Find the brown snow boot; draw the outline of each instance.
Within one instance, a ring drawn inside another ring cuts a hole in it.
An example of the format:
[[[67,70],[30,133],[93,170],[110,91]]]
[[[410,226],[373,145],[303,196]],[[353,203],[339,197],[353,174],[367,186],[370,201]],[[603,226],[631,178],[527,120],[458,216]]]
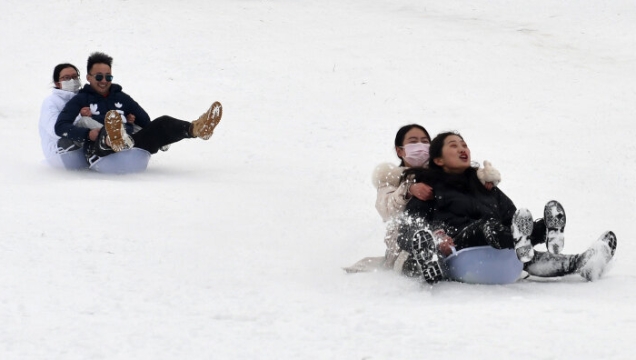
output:
[[[222,114],[222,105],[218,102],[214,102],[207,111],[203,114],[196,120],[192,122],[191,131],[192,137],[198,137],[204,140],[208,140],[212,135],[215,128],[221,120]]]
[[[113,151],[118,152],[123,150],[132,148],[134,145],[134,141],[127,133],[125,129],[123,119],[120,113],[115,110],[108,111],[104,119],[104,125],[107,136],[106,137],[105,142]]]

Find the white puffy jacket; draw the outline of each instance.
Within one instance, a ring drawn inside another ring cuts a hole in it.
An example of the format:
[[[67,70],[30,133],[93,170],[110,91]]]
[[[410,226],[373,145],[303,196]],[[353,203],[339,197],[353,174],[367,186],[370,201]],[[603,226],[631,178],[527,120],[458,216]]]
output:
[[[376,208],[385,223],[403,212],[409,200],[407,192],[409,183],[405,182],[400,183],[400,178],[407,167],[400,167],[390,163],[382,163],[375,168],[372,177],[372,181],[377,190]],[[387,247],[385,254],[385,261],[384,266],[388,268],[395,268],[396,271],[401,271],[404,260],[408,257],[408,253],[401,250],[397,243],[398,230],[389,225],[384,240]]]
[[[51,95],[45,98],[42,104],[39,122],[39,134],[40,134],[42,150],[47,161],[55,166],[63,166],[58,154],[57,143],[60,137],[55,134],[54,127],[58,116],[68,101],[75,96],[75,93],[54,88]]]

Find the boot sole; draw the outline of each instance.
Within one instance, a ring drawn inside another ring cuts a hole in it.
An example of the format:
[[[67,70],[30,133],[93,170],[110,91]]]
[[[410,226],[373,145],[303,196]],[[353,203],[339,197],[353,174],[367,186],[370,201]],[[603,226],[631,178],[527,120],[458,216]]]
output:
[[[517,256],[521,262],[525,263],[531,260],[534,256],[534,251],[530,239],[527,238],[532,234],[533,222],[531,213],[526,209],[518,209],[515,213],[512,220],[512,224],[513,238],[516,240],[514,245]]]
[[[594,281],[599,279],[604,273],[608,264],[612,259],[615,253],[617,245],[617,239],[615,235],[612,231],[608,231],[601,236],[598,241],[594,244],[583,254],[585,263],[584,264],[579,271],[580,275],[589,281]]]
[[[208,140],[212,135],[215,128],[221,121],[223,111],[222,106],[219,102],[214,102],[211,106],[206,113],[207,113],[207,117],[203,121],[203,123],[198,130],[198,137],[204,140]]]
[[[610,248],[611,252],[611,256],[613,257],[616,251],[617,245],[617,240],[616,235],[611,231],[607,231],[602,237],[602,241],[606,242],[607,244]]]
[[[120,114],[114,110],[110,110],[106,115],[104,119],[105,130],[107,134],[110,145],[113,151],[118,152],[124,150],[127,146],[123,136],[126,136],[125,131],[123,127],[123,120]]]
[[[533,222],[531,213],[525,209],[519,209],[514,215],[512,221],[513,225],[519,233],[519,235],[524,236],[530,236],[532,232],[533,226]]]
[[[546,245],[548,252],[555,254],[560,254],[564,245],[564,237],[563,233],[566,222],[566,215],[563,206],[558,201],[552,200],[547,203],[544,208],[544,220],[546,228]]]
[[[427,283],[432,284],[437,282],[443,279],[443,273],[439,262],[440,260],[439,253],[432,233],[428,230],[423,229],[416,232],[412,238],[413,244],[413,258],[419,265],[422,271],[422,277]]]
[[[564,229],[566,222],[566,217],[564,209],[560,203],[556,201],[551,201],[546,204],[544,211],[544,219],[547,229]]]

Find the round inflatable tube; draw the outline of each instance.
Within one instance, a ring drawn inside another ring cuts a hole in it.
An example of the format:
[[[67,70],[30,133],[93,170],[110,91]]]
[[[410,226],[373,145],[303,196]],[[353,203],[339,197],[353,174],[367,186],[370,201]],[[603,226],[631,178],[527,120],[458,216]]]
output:
[[[101,158],[90,165],[90,169],[100,173],[117,174],[124,174],[142,172],[146,170],[151,154],[145,150],[137,148],[132,148],[130,149],[121,151]]]
[[[76,150],[67,152],[62,154],[58,155],[65,169],[70,170],[81,170],[88,169],[89,165],[84,154],[83,149],[80,148]]]
[[[496,249],[490,246],[480,246],[463,249],[452,254],[443,260],[445,267],[446,274],[449,279],[467,283],[478,284],[509,284],[515,282],[521,275],[523,268],[523,263],[519,261],[514,249]]]

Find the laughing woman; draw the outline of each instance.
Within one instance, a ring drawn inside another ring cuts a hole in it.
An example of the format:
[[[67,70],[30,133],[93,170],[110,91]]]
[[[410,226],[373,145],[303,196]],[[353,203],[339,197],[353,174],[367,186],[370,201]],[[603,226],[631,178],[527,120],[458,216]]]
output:
[[[372,181],[377,190],[375,206],[383,221],[387,223],[387,229],[384,241],[386,246],[385,257],[368,257],[361,260],[352,266],[344,269],[349,272],[363,272],[376,270],[380,268],[389,269],[412,276],[416,265],[410,257],[410,253],[401,249],[397,244],[398,230],[392,220],[402,215],[408,203],[414,198],[423,201],[432,200],[432,188],[425,183],[412,181],[412,176],[406,181],[402,181],[404,172],[409,169],[420,169],[428,167],[430,138],[428,131],[422,126],[418,124],[410,124],[401,127],[396,133],[394,141],[394,150],[400,162],[398,166],[392,163],[382,163],[373,170]],[[485,161],[485,168],[479,170],[480,181],[489,189],[493,188],[500,180],[499,172]]]
[[[414,177],[415,181],[426,183],[432,186],[434,194],[433,200],[412,199],[404,209],[413,217],[426,219],[426,224],[435,224],[451,237],[456,249],[488,245],[498,249],[514,248],[520,261],[524,263],[524,270],[531,275],[549,277],[578,273],[590,281],[598,279],[613,256],[616,248],[616,237],[612,231],[606,231],[585,253],[574,255],[559,254],[563,244],[563,230],[565,226],[565,213],[562,206],[556,201],[549,202],[544,209],[544,219],[534,222],[528,209],[517,209],[512,201],[498,188],[487,189],[479,180],[476,168],[472,166],[470,149],[460,134],[453,132],[446,132],[436,136],[431,143],[428,169],[406,170],[405,175]],[[418,265],[426,281],[433,282],[440,280],[442,276],[435,256],[430,256],[430,251],[439,251],[437,246],[422,246],[422,242],[413,238],[417,226],[403,225],[397,241],[401,249],[409,252]],[[547,243],[548,252],[534,251],[534,244]]]

